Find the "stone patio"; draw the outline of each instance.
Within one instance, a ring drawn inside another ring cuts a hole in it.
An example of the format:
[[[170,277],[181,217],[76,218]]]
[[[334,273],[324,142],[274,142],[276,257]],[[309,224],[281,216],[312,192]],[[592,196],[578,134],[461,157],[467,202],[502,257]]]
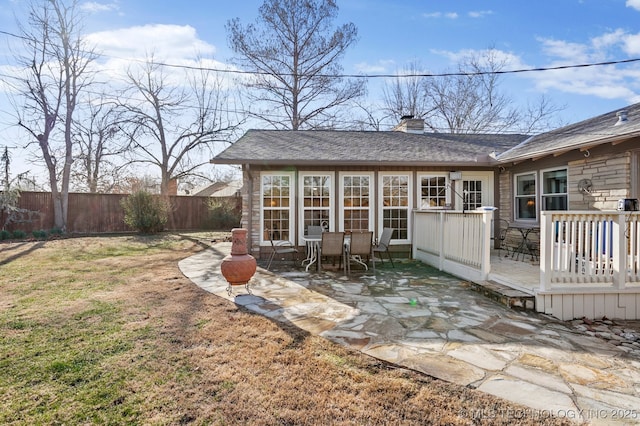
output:
[[[227,283],[219,272],[220,261],[230,250],[230,243],[216,243],[210,248],[180,262],[181,271],[196,284],[212,294],[232,301],[252,311],[278,321],[293,323],[298,327],[374,357],[445,380],[482,391],[528,407],[541,416],[554,415],[597,424],[639,424],[640,420],[640,331],[635,323],[617,324],[611,321],[593,325],[580,322],[562,322],[534,312],[510,309],[472,290],[469,284],[421,263],[412,261],[396,262],[395,269],[388,263],[377,265],[376,273],[354,270],[349,278],[338,271],[307,272],[290,262],[278,264],[275,272],[259,268],[250,284],[251,295],[243,286],[233,287],[231,296],[227,292]],[[601,327],[600,334],[593,328]],[[627,337],[615,339],[613,335]]]

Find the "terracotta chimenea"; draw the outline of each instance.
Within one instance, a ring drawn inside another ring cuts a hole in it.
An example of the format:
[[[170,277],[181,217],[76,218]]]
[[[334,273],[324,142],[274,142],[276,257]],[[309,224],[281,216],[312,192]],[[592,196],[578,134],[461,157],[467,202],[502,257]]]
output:
[[[232,231],[232,245],[231,254],[226,256],[222,261],[221,266],[221,272],[229,284],[227,291],[231,295],[231,287],[235,285],[246,285],[247,292],[251,293],[249,287],[249,281],[256,271],[257,263],[254,257],[248,254],[247,245],[247,229],[239,228],[234,228]]]

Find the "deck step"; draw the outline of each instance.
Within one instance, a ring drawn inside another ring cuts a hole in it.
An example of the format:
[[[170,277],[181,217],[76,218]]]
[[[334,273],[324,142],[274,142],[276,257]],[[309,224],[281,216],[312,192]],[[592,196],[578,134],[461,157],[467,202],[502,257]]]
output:
[[[535,311],[535,297],[528,293],[514,289],[494,281],[489,280],[477,283],[470,283],[472,289],[481,293],[487,297],[513,309],[528,310]]]

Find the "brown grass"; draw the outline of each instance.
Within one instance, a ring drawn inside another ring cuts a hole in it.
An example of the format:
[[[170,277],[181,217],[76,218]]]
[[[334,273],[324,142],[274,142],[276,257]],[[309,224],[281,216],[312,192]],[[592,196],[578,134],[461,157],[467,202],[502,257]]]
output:
[[[0,422],[12,424],[65,423],[209,424],[304,425],[440,424],[455,425],[487,424],[568,424],[564,421],[535,418],[535,413],[480,392],[441,381],[388,364],[337,345],[288,324],[274,322],[201,290],[180,273],[176,262],[204,248],[196,240],[167,236],[161,237],[84,238],[0,246],[0,268],[4,268],[0,294],[0,403]],[[33,351],[30,335],[41,332],[47,347],[56,347],[55,354],[42,369],[60,374],[19,373],[47,354],[46,346]],[[82,373],[72,381],[62,367],[50,371],[58,360],[83,358]]]

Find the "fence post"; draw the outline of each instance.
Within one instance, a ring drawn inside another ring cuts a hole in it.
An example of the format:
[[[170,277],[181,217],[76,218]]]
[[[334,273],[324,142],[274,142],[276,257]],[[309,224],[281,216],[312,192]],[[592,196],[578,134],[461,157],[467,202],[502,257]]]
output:
[[[482,215],[482,219],[481,246],[481,271],[482,279],[486,280],[489,274],[491,268],[490,261],[491,239],[491,226],[493,214],[493,211],[483,211]]]
[[[555,239],[552,213],[541,211],[540,232],[540,251],[539,255],[540,263],[540,291],[551,290],[551,283],[553,263],[552,261],[553,247],[553,243]]]
[[[613,215],[611,230],[613,239],[612,244],[613,246],[611,255],[613,259],[613,286],[618,289],[624,289],[626,285],[627,257],[627,243],[625,235],[625,229],[624,212]]]
[[[439,229],[440,233],[439,238],[439,245],[438,249],[439,255],[439,264],[438,266],[439,270],[443,270],[444,266],[445,258],[445,249],[444,245],[445,227],[446,222],[445,217],[445,212],[442,211],[438,213],[439,217]]]

